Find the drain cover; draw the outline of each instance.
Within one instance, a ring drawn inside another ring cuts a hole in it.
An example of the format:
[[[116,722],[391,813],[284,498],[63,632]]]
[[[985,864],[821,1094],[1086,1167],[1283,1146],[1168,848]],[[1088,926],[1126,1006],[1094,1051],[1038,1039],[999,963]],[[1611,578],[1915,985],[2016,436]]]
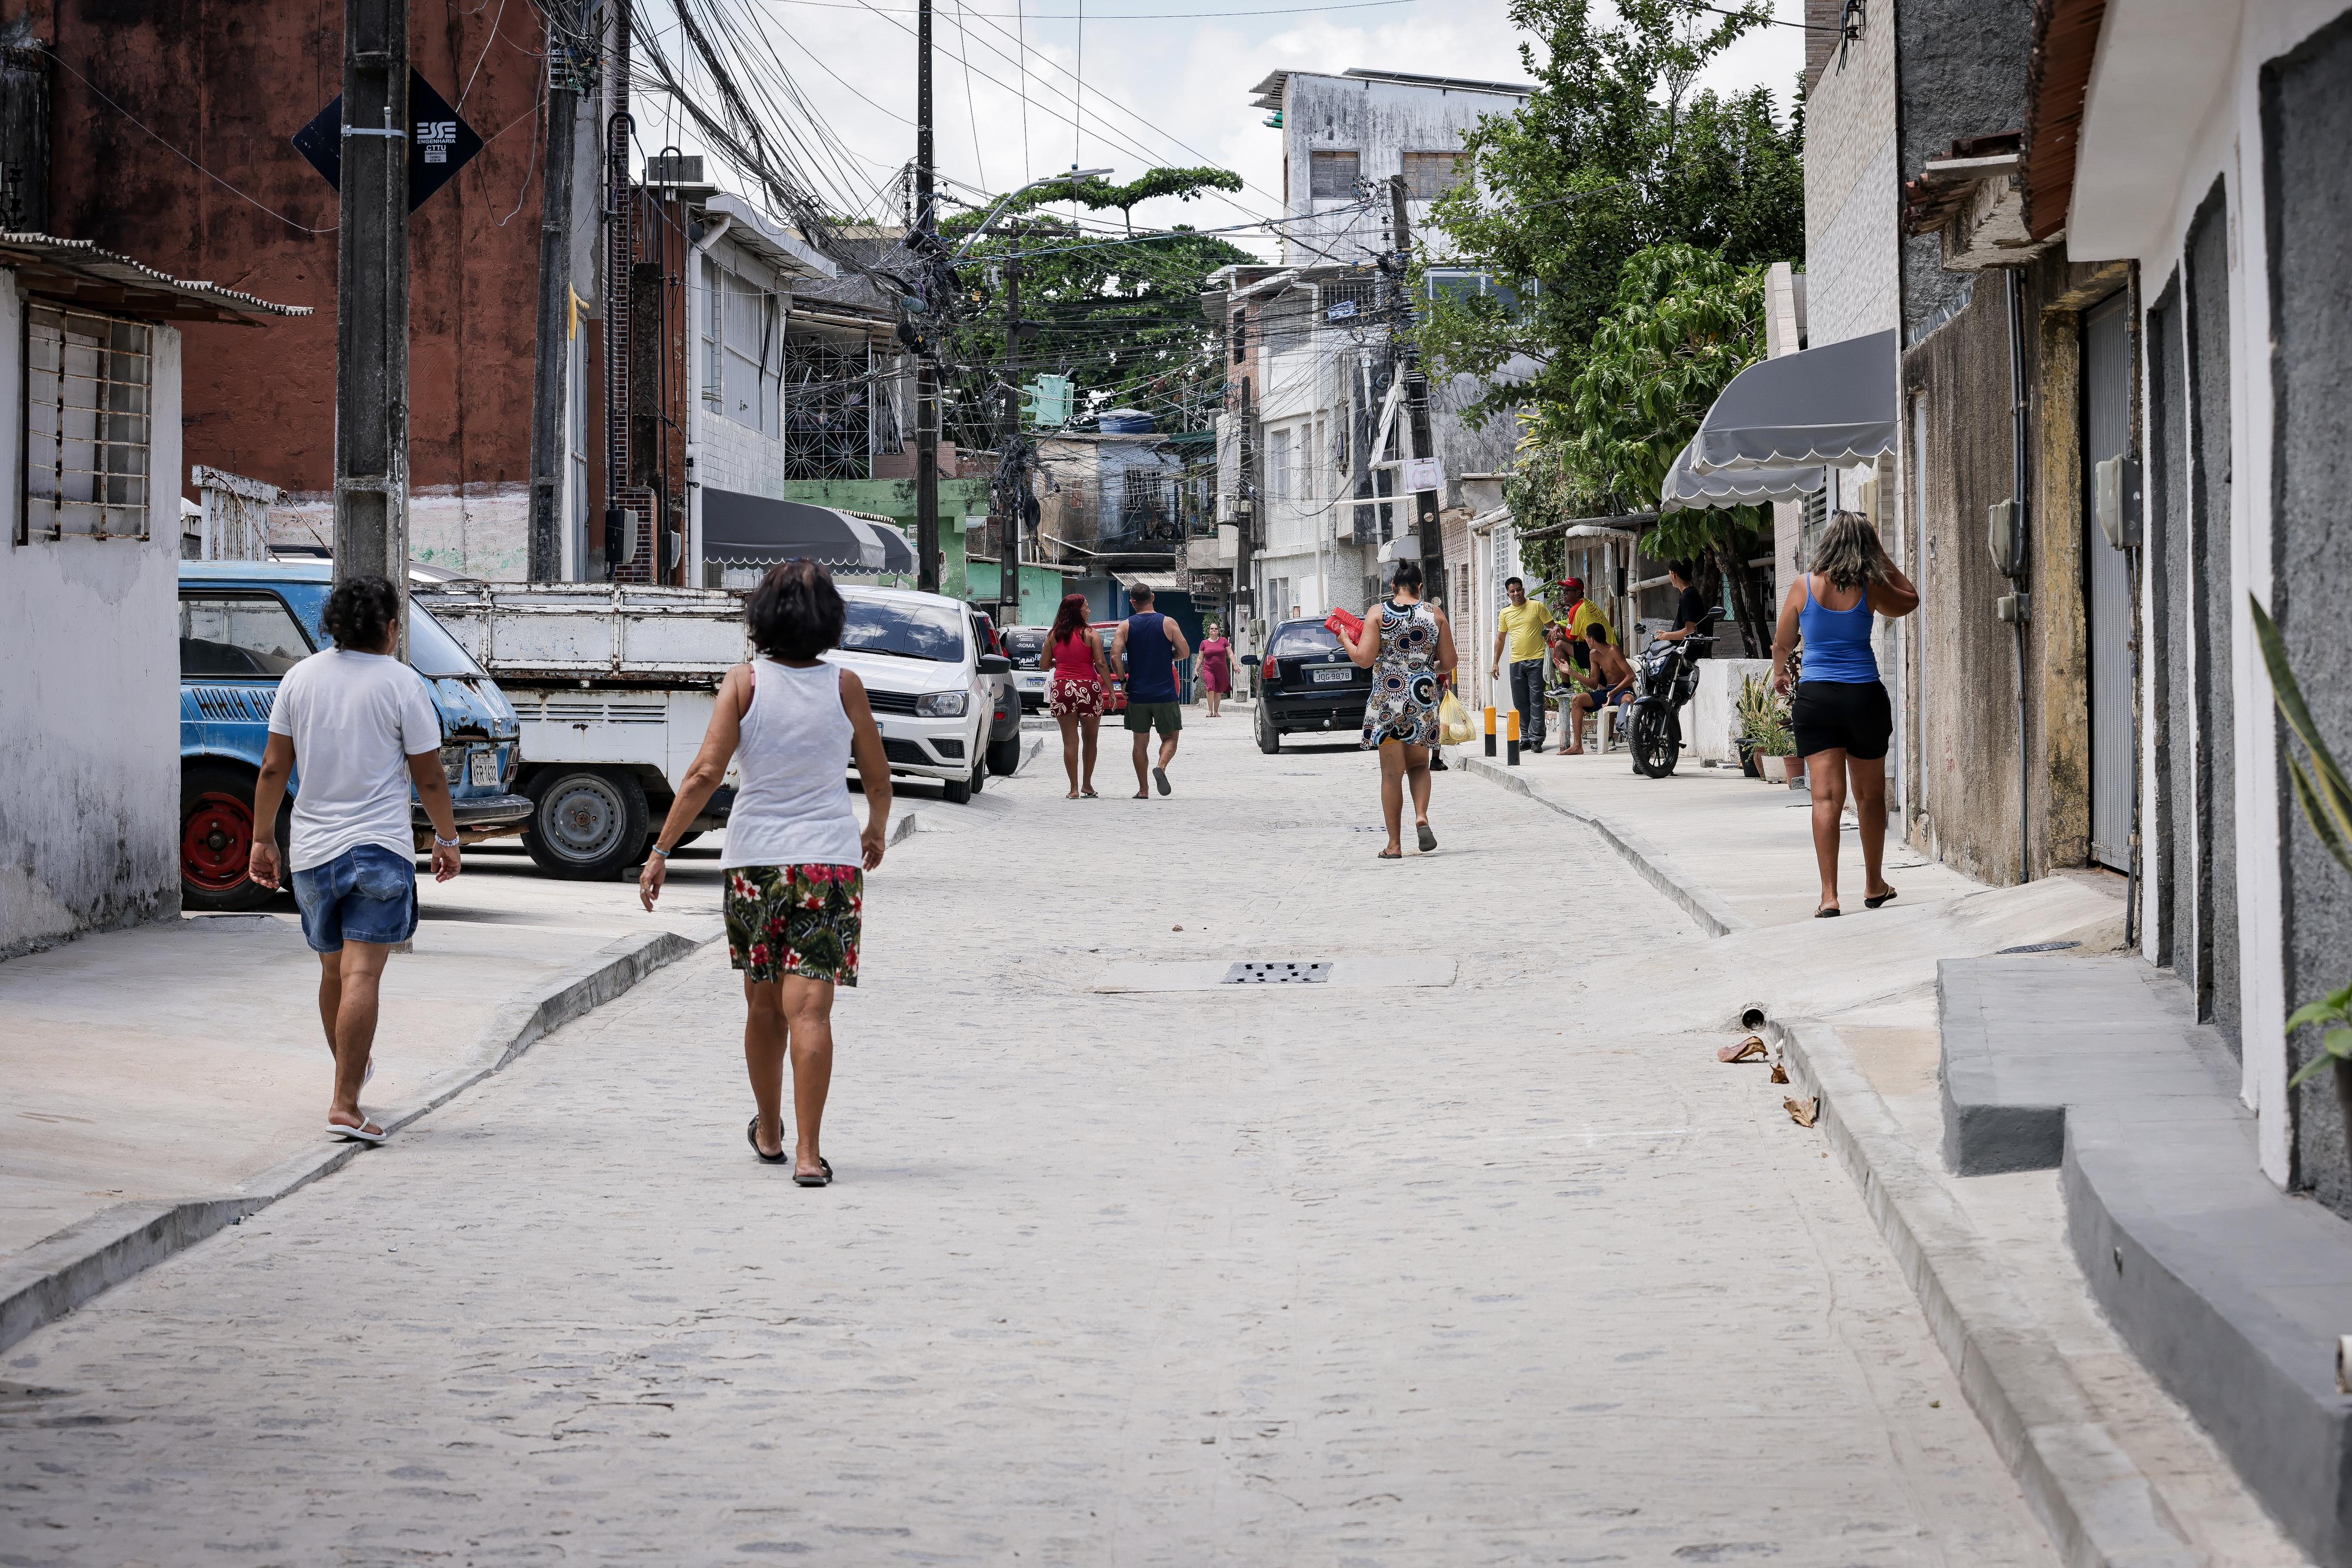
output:
[[[1233,964],[1227,971],[1223,983],[1229,985],[1273,984],[1322,984],[1328,980],[1331,967],[1328,961],[1301,962],[1278,961],[1275,962],[1240,962]]]
[[[2081,946],[2080,941],[2054,941],[2010,947],[1999,950],[1996,956],[2018,955],[2058,951],[2075,948]]]

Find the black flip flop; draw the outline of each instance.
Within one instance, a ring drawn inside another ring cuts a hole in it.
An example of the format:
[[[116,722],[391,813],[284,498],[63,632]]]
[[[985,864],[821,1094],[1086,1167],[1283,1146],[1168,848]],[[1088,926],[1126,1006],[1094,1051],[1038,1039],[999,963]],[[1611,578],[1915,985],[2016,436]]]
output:
[[[1897,891],[1889,884],[1888,889],[1885,894],[1874,897],[1866,896],[1864,900],[1866,908],[1874,910],[1897,897]]]
[[[833,1178],[833,1170],[828,1161],[820,1155],[819,1165],[822,1175],[813,1176],[795,1171],[793,1177],[795,1185],[807,1187],[820,1187],[827,1186]]]
[[[757,1113],[747,1125],[747,1139],[751,1144],[758,1158],[764,1163],[776,1164],[788,1162],[792,1157],[790,1152],[782,1149],[775,1155],[770,1155],[760,1150],[757,1142]]]
[[[1814,918],[1826,918],[1840,917],[1843,910],[1826,906],[1817,907]]]
[[[1384,850],[1376,853],[1376,858],[1382,860],[1394,861],[1402,860],[1403,857],[1401,852],[1391,852]]]
[[[1172,790],[1164,768],[1155,766],[1151,770],[1152,777],[1161,796],[1168,796]]]
[[[1433,830],[1425,823],[1415,824],[1419,849],[1423,853],[1433,852],[1437,846],[1437,841]]]

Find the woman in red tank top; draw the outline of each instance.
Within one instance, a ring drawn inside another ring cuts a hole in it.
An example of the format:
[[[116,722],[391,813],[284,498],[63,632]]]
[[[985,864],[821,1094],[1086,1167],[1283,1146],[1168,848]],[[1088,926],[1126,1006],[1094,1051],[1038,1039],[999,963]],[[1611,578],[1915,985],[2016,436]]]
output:
[[[1109,666],[1098,635],[1089,625],[1089,607],[1084,594],[1073,593],[1064,598],[1047,639],[1045,660],[1050,671],[1048,706],[1060,728],[1070,787],[1067,799],[1096,798],[1092,779],[1098,750],[1097,734],[1100,716],[1106,709]]]

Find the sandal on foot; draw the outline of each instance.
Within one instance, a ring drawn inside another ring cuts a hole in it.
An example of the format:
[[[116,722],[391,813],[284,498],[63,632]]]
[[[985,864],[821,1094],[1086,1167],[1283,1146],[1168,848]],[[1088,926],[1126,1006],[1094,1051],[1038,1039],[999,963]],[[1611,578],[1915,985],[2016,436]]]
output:
[[[1897,897],[1897,891],[1889,884],[1885,893],[1874,896],[1866,896],[1864,900],[1866,908],[1874,910]]]
[[[373,1146],[381,1145],[388,1140],[389,1133],[378,1124],[363,1117],[361,1125],[353,1126],[330,1122],[328,1131],[331,1135]]]
[[[1375,858],[1391,861],[1400,860],[1403,858],[1401,851],[1381,850]]]
[[[809,1187],[820,1187],[827,1186],[833,1178],[833,1171],[828,1161],[820,1156],[818,1163],[821,1174],[812,1175],[795,1170],[793,1177],[795,1185]]]
[[[1416,824],[1417,843],[1420,851],[1424,853],[1433,852],[1438,844],[1433,830],[1425,823]]]
[[[782,1147],[776,1155],[771,1155],[760,1150],[757,1141],[757,1126],[758,1119],[756,1113],[747,1125],[747,1139],[751,1144],[758,1158],[764,1163],[774,1164],[785,1163],[792,1157]]]
[[[1156,784],[1159,793],[1164,797],[1171,793],[1171,787],[1163,768],[1155,766],[1151,770],[1152,777]]]
[[[1814,918],[1829,918],[1841,916],[1842,912],[1838,907],[1823,905],[1817,908]]]

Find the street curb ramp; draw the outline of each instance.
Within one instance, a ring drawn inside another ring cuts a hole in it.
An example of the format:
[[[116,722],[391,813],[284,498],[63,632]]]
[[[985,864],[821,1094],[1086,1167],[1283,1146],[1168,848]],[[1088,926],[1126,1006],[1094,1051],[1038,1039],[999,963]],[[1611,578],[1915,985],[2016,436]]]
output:
[[[0,1351],[110,1289],[340,1168],[367,1147],[355,1142],[324,1141],[261,1173],[227,1195],[184,1200],[140,1200],[115,1205],[39,1241],[0,1267]],[[578,967],[499,1008],[480,1031],[466,1061],[425,1082],[415,1103],[374,1117],[388,1132],[407,1126],[512,1062],[547,1035],[622,995],[650,975],[717,940],[718,930],[693,937],[666,931],[616,938]]]
[[[2207,1560],[2171,1524],[2163,1500],[2147,1477],[2116,1441],[2047,1329],[2008,1285],[1990,1240],[1978,1231],[1926,1166],[1832,1025],[1812,1019],[1768,1021],[1764,1030],[1780,1045],[1797,1090],[1817,1099],[1819,1126],[1859,1189],[1869,1212],[1921,1304],[1932,1333],[1958,1378],[1965,1396],[2070,1568],[2202,1568]]]

